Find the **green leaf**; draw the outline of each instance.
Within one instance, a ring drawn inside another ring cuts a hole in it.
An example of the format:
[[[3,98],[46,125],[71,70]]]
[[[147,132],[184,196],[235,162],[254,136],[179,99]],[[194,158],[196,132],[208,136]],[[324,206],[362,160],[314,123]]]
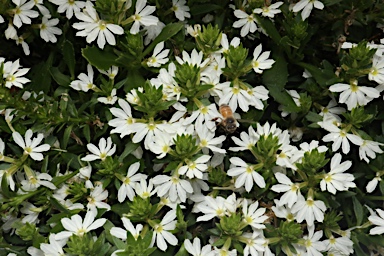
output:
[[[145,49],[142,56],[146,56],[148,54],[154,49],[157,44],[163,41],[165,41],[177,34],[180,30],[184,28],[184,23],[180,22],[176,23],[171,23],[164,27],[160,34],[156,37],[152,43]]]
[[[73,44],[70,41],[66,40],[63,43],[62,50],[63,54],[63,58],[69,69],[70,74],[72,79],[74,79],[75,75],[75,71],[74,73],[75,67],[75,56]]]
[[[265,19],[261,17],[258,15],[256,15],[256,18],[257,22],[277,45],[280,45],[281,37],[273,22],[269,19]]]
[[[59,202],[56,198],[52,197],[50,197],[50,202],[52,206],[56,209],[61,210],[59,211],[63,212],[67,214],[70,214],[71,212]]]
[[[65,75],[56,67],[51,67],[49,71],[52,77],[55,81],[55,82],[61,86],[65,86],[68,87],[70,85],[71,81],[70,77],[66,75]]]
[[[220,5],[210,4],[204,4],[200,5],[195,5],[190,8],[190,11],[192,16],[197,15],[203,14],[218,10],[222,10],[224,8]]]
[[[111,66],[115,64],[115,59],[116,61],[117,56],[111,52],[109,52],[101,50],[95,46],[86,46],[88,47],[82,49],[82,54],[84,58],[86,58],[89,63],[97,68],[102,70],[106,70],[110,68]]]
[[[70,137],[72,130],[72,128],[74,127],[70,126],[66,128],[63,135],[62,146],[63,149],[66,149],[67,147],[68,141]]]
[[[69,174],[61,176],[56,176],[52,179],[52,183],[57,187],[62,183],[68,180],[76,175],[79,171],[80,170],[76,170]]]
[[[327,61],[325,59],[322,63],[324,69],[321,69],[317,67],[307,63],[300,62],[298,65],[304,68],[309,72],[310,72],[313,77],[319,85],[325,88],[336,83],[340,81],[340,80],[336,75],[334,71],[334,67]]]
[[[271,69],[264,71],[262,79],[263,83],[268,89],[271,96],[279,103],[285,106],[287,111],[294,112],[298,112],[300,109],[295,103],[290,95],[286,91],[284,88],[288,80],[288,76],[287,63],[282,53],[276,53],[273,57],[275,61]]]
[[[356,217],[356,226],[360,226],[362,224],[364,216],[364,213],[362,204],[358,201],[356,197],[352,197],[353,205],[354,212]]]
[[[138,148],[139,144],[134,143],[130,141],[130,142],[127,143],[123,152],[119,157],[118,160],[121,164],[124,160],[126,156],[127,157],[130,154],[135,150]]]
[[[38,92],[42,91],[46,93],[47,92],[48,92],[51,87],[52,76],[48,75],[52,66],[53,59],[55,54],[56,53],[52,52],[51,53],[48,58],[48,59],[38,64],[33,66],[31,70],[31,74],[32,78],[33,78],[29,87],[28,86],[29,90],[34,90],[32,91]]]
[[[91,141],[90,129],[89,125],[85,125],[83,128],[83,134],[88,143]]]

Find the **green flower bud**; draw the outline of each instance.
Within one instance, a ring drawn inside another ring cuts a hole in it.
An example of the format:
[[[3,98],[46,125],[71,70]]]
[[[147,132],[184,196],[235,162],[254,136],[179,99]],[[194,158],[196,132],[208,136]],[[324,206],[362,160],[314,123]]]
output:
[[[200,83],[200,67],[196,66],[189,65],[188,63],[184,63],[183,65],[177,65],[177,68],[175,72],[175,80],[179,85],[181,88],[181,92],[185,97],[189,98],[193,98],[197,92],[197,88],[199,87]]]
[[[73,255],[96,255],[93,252],[94,242],[90,233],[86,233],[86,234],[82,236],[72,235],[69,239],[67,243],[68,249],[67,247],[67,252]]]
[[[275,165],[276,159],[276,155],[280,146],[278,137],[271,134],[267,136],[261,136],[260,138],[254,147],[252,147],[252,152],[258,161],[259,163],[263,163],[263,167],[265,170],[269,170]]]
[[[175,157],[182,160],[187,159],[191,159],[193,155],[197,152],[199,148],[196,142],[196,138],[193,138],[192,135],[187,134],[183,134],[181,135],[177,135],[176,139],[174,139],[175,144],[174,149]]]
[[[220,224],[217,224],[218,227],[224,234],[232,237],[239,236],[243,233],[241,229],[245,226],[240,224],[242,224],[242,216],[239,214],[235,214],[235,213],[230,216],[223,216],[220,220]]]
[[[301,228],[300,224],[294,222],[282,221],[280,224],[279,228],[277,230],[278,235],[281,239],[280,240],[281,245],[284,246],[288,246],[292,244],[297,243],[298,241],[302,236],[303,232]]]
[[[226,67],[222,69],[225,76],[226,76],[230,79],[228,80],[233,80],[244,75],[248,73],[252,66],[250,64],[251,60],[246,60],[248,55],[248,49],[244,48],[241,44],[237,47],[236,48],[231,45],[228,51],[224,53],[227,65]]]
[[[21,239],[25,241],[29,241],[33,240],[36,236],[40,236],[39,232],[38,234],[38,230],[35,225],[28,222],[24,224],[21,223],[17,224],[17,226],[16,233]]]
[[[219,186],[225,186],[226,183],[230,180],[227,175],[222,169],[218,168],[213,168],[209,171],[208,176],[208,181],[211,183],[213,183]]]
[[[138,196],[135,196],[132,202],[129,203],[129,219],[133,221],[143,221],[147,219],[151,215],[152,209],[152,205],[150,202],[149,198],[144,199]]]
[[[316,174],[318,170],[322,168],[328,163],[329,159],[326,159],[325,154],[327,153],[325,152],[320,153],[317,149],[313,149],[313,150],[309,152],[305,152],[304,156],[301,163],[297,163],[296,165],[298,168],[309,176],[311,176],[311,174]]]
[[[198,31],[198,35],[196,38],[196,42],[198,46],[198,48],[206,54],[210,54],[210,53],[218,51],[221,43],[221,40],[222,34],[220,30],[217,25],[214,27],[210,24],[207,26],[203,26],[202,31]]]
[[[346,72],[346,80],[359,78],[359,77],[367,75],[369,73],[372,63],[372,59],[377,49],[372,49],[367,46],[367,41],[362,41],[356,46],[351,48],[348,53],[343,56],[341,60],[341,65],[342,69]]]

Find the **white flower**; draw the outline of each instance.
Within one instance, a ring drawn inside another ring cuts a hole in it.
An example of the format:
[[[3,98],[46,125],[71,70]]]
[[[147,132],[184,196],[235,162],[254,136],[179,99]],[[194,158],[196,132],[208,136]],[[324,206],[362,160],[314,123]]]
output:
[[[235,9],[234,14],[239,20],[234,22],[233,25],[234,28],[240,28],[241,26],[241,30],[240,33],[241,37],[245,37],[247,34],[251,32],[252,33],[256,31],[257,29],[256,20],[252,13],[250,15],[245,12],[241,10],[236,10]]]
[[[307,251],[307,255],[310,256],[321,256],[324,254],[320,253],[326,250],[326,246],[324,242],[318,240],[320,240],[321,239],[323,235],[323,231],[322,230],[315,232],[315,226],[313,225],[311,226],[307,226],[308,230],[308,235],[304,236],[303,238],[305,242],[304,243],[305,246]]]
[[[115,104],[115,103],[117,100],[116,92],[116,88],[112,89],[111,93],[112,94],[106,97],[98,97],[97,100],[102,103],[111,105]]]
[[[280,218],[284,218],[285,219],[289,222],[293,221],[295,217],[294,214],[292,214],[291,208],[288,206],[285,207],[285,205],[280,203],[280,201],[276,199],[274,201],[276,206],[272,206],[272,210],[276,216],[276,217]]]
[[[353,247],[354,243],[353,242],[350,238],[346,237],[341,237],[335,238],[332,236],[327,240],[323,241],[326,246],[326,251],[327,251],[332,255],[349,255],[354,252]]]
[[[144,34],[145,38],[144,40],[144,44],[147,45],[160,34],[162,30],[165,26],[164,22],[158,21],[157,24],[148,26],[145,28],[145,32]]]
[[[190,9],[186,4],[186,0],[172,0],[172,9],[175,13],[176,18],[180,20],[180,21],[184,21],[186,19],[184,18],[189,18],[191,17],[190,12],[189,14]]]
[[[247,89],[247,93],[251,96],[249,100],[249,105],[253,106],[257,109],[259,110],[263,110],[264,109],[264,105],[262,101],[262,100],[266,100],[270,97],[268,95],[269,91],[263,86],[255,86],[255,87],[251,89]]]
[[[120,137],[123,138],[124,136],[129,134],[133,132],[131,128],[132,124],[136,122],[137,121],[133,118],[131,108],[128,102],[122,99],[118,99],[118,103],[121,108],[111,108],[110,111],[116,118],[113,119],[108,122],[108,126],[109,125],[116,128],[111,130],[111,134],[114,133],[120,133]]]
[[[367,194],[368,193],[372,193],[375,189],[377,186],[379,182],[380,181],[382,180],[379,172],[377,172],[375,177],[370,181],[368,183],[366,187]]]
[[[28,202],[24,202],[26,201],[22,202],[23,207],[19,210],[26,215],[20,220],[24,223],[38,224],[40,221],[38,217],[39,213],[43,210],[39,207],[36,207],[36,206]]]
[[[179,56],[175,56],[176,61],[181,65],[185,64],[186,63],[190,65],[191,66],[197,66],[201,68],[203,68],[209,63],[210,59],[208,58],[203,61],[203,58],[204,56],[202,51],[197,52],[197,50],[195,49],[193,49],[190,56],[186,51],[183,51],[182,54],[182,60]]]
[[[284,3],[280,1],[275,3],[274,3],[268,6],[269,5],[265,5],[261,8],[257,8],[253,10],[254,13],[259,14],[260,14],[265,17],[274,18],[274,15],[282,12],[281,11],[279,8],[279,7]]]
[[[18,145],[24,150],[24,154],[29,155],[33,160],[40,161],[44,158],[42,153],[41,152],[47,151],[51,148],[49,144],[45,144],[38,146],[40,144],[44,137],[42,133],[39,133],[36,138],[32,138],[33,134],[32,130],[28,129],[25,134],[25,142],[21,135],[17,132],[13,132],[12,135],[15,142]]]
[[[323,127],[323,128],[329,131],[330,133],[324,136],[322,140],[325,142],[333,142],[332,147],[332,151],[337,151],[340,147],[341,146],[342,147],[342,151],[344,154],[348,154],[350,150],[350,146],[349,141],[356,145],[362,145],[363,141],[360,137],[354,134],[347,133],[344,129],[341,129],[334,124],[332,123],[328,123],[330,124],[324,124],[327,126]]]
[[[155,240],[158,248],[163,251],[166,251],[167,247],[168,247],[166,243],[167,242],[173,246],[177,245],[178,241],[178,240],[175,235],[174,235],[168,231],[175,230],[176,226],[177,220],[175,220],[176,216],[176,212],[175,210],[171,210],[164,216],[161,222],[153,227],[154,229],[153,235],[150,247],[151,247],[155,244]]]
[[[206,246],[201,247],[201,243],[199,238],[197,237],[195,237],[192,244],[189,239],[186,239],[184,242],[184,246],[187,252],[193,256],[213,256],[215,255],[210,244],[204,245]]]
[[[183,125],[187,125],[193,123],[191,122],[195,121],[195,124],[204,124],[208,129],[213,130],[216,128],[216,124],[213,120],[216,118],[221,116],[216,107],[216,104],[211,104],[207,106],[203,105],[199,107],[199,109],[192,112],[191,116],[187,117],[184,122]]]
[[[140,180],[145,180],[147,177],[147,175],[143,174],[140,173],[136,174],[139,169],[140,165],[140,162],[137,162],[129,166],[128,171],[126,177],[125,176],[122,184],[118,191],[118,200],[120,203],[124,201],[127,196],[131,202],[133,199],[135,195],[134,189]]]
[[[341,164],[341,153],[336,153],[331,160],[330,172],[326,173],[320,183],[320,186],[322,191],[328,190],[331,194],[336,194],[336,191],[344,191],[351,187],[356,187],[356,185],[353,181],[355,177],[351,174],[347,173],[342,173],[349,169],[352,165],[352,161],[346,161]]]
[[[91,65],[89,63],[87,66],[87,73],[89,74],[82,73],[78,76],[79,80],[75,80],[71,82],[70,86],[74,89],[76,90],[80,90],[86,92],[90,89],[92,90],[92,89],[96,88],[96,86],[93,82],[94,71],[93,70]]]
[[[345,111],[345,109],[337,106],[337,103],[333,98],[328,104],[326,107],[322,107],[321,110],[322,111],[318,114],[321,116],[323,116],[323,120],[326,120],[330,118],[338,120],[340,123],[341,119],[338,115],[344,113]]]
[[[256,201],[248,206],[248,202],[247,200],[243,200],[242,209],[243,217],[243,221],[249,225],[254,229],[263,229],[266,227],[262,223],[268,219],[268,216],[264,215],[264,214],[266,210],[265,208],[258,208],[259,204],[258,201]]]
[[[50,175],[46,173],[42,173],[36,172],[35,176],[33,176],[27,177],[27,180],[23,180],[21,181],[22,189],[26,191],[35,191],[38,187],[43,186],[44,186],[51,189],[51,190],[55,190],[56,188],[56,186],[51,182],[52,178],[51,175]]]
[[[112,227],[110,231],[111,235],[112,235],[125,241],[126,239],[127,241],[127,231],[130,232],[133,237],[137,240],[138,236],[139,236],[142,229],[143,229],[143,225],[141,224],[137,224],[135,228],[129,219],[125,217],[122,217],[121,219],[125,228],[125,230],[119,227]]]
[[[293,205],[293,204],[297,202],[298,197],[301,195],[300,191],[300,187],[298,183],[293,183],[285,174],[278,172],[274,174],[277,180],[277,181],[282,184],[277,184],[272,186],[271,189],[272,190],[279,193],[284,192],[286,192],[281,196],[278,207],[286,204],[290,209]]]
[[[109,77],[110,80],[114,80],[116,76],[118,73],[118,67],[116,66],[111,66],[107,71],[98,69],[99,72]],[[117,90],[115,89],[112,90],[113,93],[113,90]]]
[[[270,69],[275,62],[273,59],[268,59],[270,54],[270,51],[266,51],[262,53],[262,44],[259,44],[255,49],[253,55],[253,57],[252,66],[255,72],[260,74],[263,73],[263,70],[268,69]]]
[[[238,85],[234,85],[233,87],[225,87],[222,91],[222,96],[219,101],[219,105],[223,105],[224,104],[229,105],[233,112],[236,112],[238,106],[246,113],[249,109],[249,105],[253,104],[252,103],[251,95],[248,92],[248,91],[241,88],[240,89]]]
[[[87,198],[88,202],[87,206],[87,210],[94,213],[96,217],[97,213],[97,208],[107,209],[105,210],[109,211],[111,209],[110,205],[106,204],[108,203],[102,202],[108,198],[108,190],[104,190],[101,184],[99,185],[98,185],[94,188],[93,189],[90,194]]]
[[[226,138],[224,135],[218,136],[220,137],[215,138],[215,133],[208,129],[207,126],[203,125],[198,125],[200,126],[196,127],[196,131],[198,135],[199,141],[199,146],[201,147],[204,154],[208,154],[208,149],[212,150],[212,152],[222,153],[225,154],[227,150],[219,148],[220,147],[222,143]]]
[[[97,37],[97,44],[99,48],[103,49],[106,42],[111,45],[115,45],[116,41],[113,34],[119,35],[124,34],[124,29],[118,25],[109,23],[103,20],[100,20],[98,15],[91,2],[87,0],[86,4],[86,8],[81,12],[76,12],[75,16],[83,22],[74,23],[73,26],[76,29],[81,31],[76,33],[76,36],[86,37],[87,43],[92,43]]]
[[[371,224],[378,226],[373,228],[369,231],[370,235],[379,235],[384,233],[384,211],[380,209],[376,209],[376,210],[379,215],[378,217],[376,214],[375,214],[368,217],[368,220],[373,223]]]
[[[0,23],[4,23],[4,19],[0,14]]]
[[[62,30],[60,28],[54,27],[59,23],[59,19],[55,18],[55,19],[48,20],[48,19],[45,15],[42,19],[42,23],[39,26],[40,30],[40,34],[41,38],[47,42],[49,42],[56,43],[57,41],[56,35],[60,35],[62,34]]]
[[[150,179],[147,185],[147,179],[141,179],[140,182],[135,184],[135,188],[134,188],[137,195],[144,199],[146,198],[150,198],[152,195],[156,193],[156,190],[152,189],[154,188],[153,181],[151,180]]]
[[[231,168],[226,172],[230,176],[235,176],[236,178],[235,187],[238,188],[245,186],[245,189],[248,193],[253,187],[254,183],[256,183],[260,188],[264,188],[266,185],[264,178],[255,170],[256,165],[250,165],[248,164],[240,158],[238,157],[231,157],[230,160],[231,164]]]
[[[105,138],[101,138],[99,142],[99,148],[98,148],[93,144],[91,143],[87,144],[87,146],[88,150],[93,154],[89,154],[82,158],[80,159],[83,161],[88,161],[86,162],[93,161],[99,159],[103,161],[105,160],[107,156],[111,156],[115,153],[116,149],[116,145],[114,143],[112,147],[112,141],[111,137],[108,137],[106,141]]]
[[[196,25],[191,26],[193,25],[187,25],[186,32],[190,35],[195,38],[198,36],[199,32],[201,32],[201,25],[199,24],[194,24]]]
[[[206,164],[209,160],[211,156],[207,155],[202,155],[204,156],[201,156],[195,160],[190,160],[186,161],[187,165],[182,166],[178,169],[178,173],[181,175],[185,175],[190,179],[196,178],[201,179],[203,178],[203,172],[204,172],[208,169],[208,165]]]
[[[48,0],[51,2],[59,6],[57,11],[60,13],[64,13],[65,11],[67,19],[71,19],[73,16],[73,14],[81,11],[81,9],[85,7],[85,2],[83,1],[65,0]]]
[[[86,233],[98,228],[104,225],[107,219],[103,218],[97,219],[95,222],[95,216],[93,212],[87,212],[83,221],[81,216],[77,214],[70,217],[72,218],[68,219],[70,218],[65,218],[61,219],[61,222],[63,226],[66,231],[64,231],[60,232],[55,235],[55,239],[58,240],[66,239],[73,235],[74,234],[78,236],[82,236]]]
[[[35,18],[39,16],[39,14],[37,11],[31,10],[34,6],[34,1],[30,1],[26,3],[27,0],[12,0],[12,1],[16,6],[16,8],[12,10],[12,11],[14,15],[13,19],[13,23],[16,27],[20,28],[24,22],[24,24],[31,24],[31,19],[29,18]]]
[[[305,198],[300,194],[297,201],[293,206],[292,209],[292,213],[297,215],[296,216],[296,220],[299,224],[300,223],[305,219],[307,224],[311,226],[312,224],[313,226],[315,218],[318,222],[323,222],[324,218],[324,212],[326,211],[326,207],[323,201],[319,200],[315,200],[311,197],[309,196],[306,201]]]
[[[227,210],[225,204],[226,200],[222,197],[218,196],[215,198],[210,197],[212,196],[205,196],[204,198],[205,200],[197,205],[196,207],[198,211],[203,213],[204,215],[203,216],[199,216],[196,221],[198,222],[201,221],[206,221],[210,220],[215,217],[221,217],[225,215]]]
[[[8,169],[4,170],[0,170],[0,178],[2,179],[5,174],[7,182],[7,183],[12,191],[14,191],[15,187],[15,181],[13,179],[13,171],[11,169]]]
[[[190,182],[186,180],[180,179],[179,177],[175,176],[158,175],[152,179],[153,184],[156,185],[156,190],[159,197],[167,196],[170,200],[171,202],[175,202],[179,199],[181,202],[185,202],[187,198],[187,193],[192,193],[193,189]]]
[[[151,14],[156,10],[156,6],[145,6],[147,2],[147,0],[139,0],[136,2],[135,13],[131,17],[134,21],[134,23],[131,28],[130,31],[131,34],[136,34],[138,33],[140,29],[140,25],[144,26],[145,27],[156,25],[159,21],[157,17],[149,14]]]
[[[248,134],[245,132],[241,132],[240,135],[240,139],[234,136],[231,137],[234,142],[238,147],[230,147],[229,150],[237,152],[238,151],[251,150],[253,146],[255,146],[258,140],[259,140],[259,136],[254,130],[252,126],[249,126],[248,130]]]
[[[220,52],[227,53],[231,45],[232,46],[235,48],[237,48],[240,44],[240,38],[236,37],[232,38],[231,42],[229,43],[227,35],[224,33],[223,32],[222,36],[220,44],[221,44],[222,48],[220,51]]]
[[[361,160],[364,159],[368,164],[370,161],[368,157],[372,158],[370,159],[375,159],[376,157],[376,153],[382,154],[383,152],[383,150],[381,150],[380,146],[384,146],[384,144],[374,141],[367,140],[363,140],[363,141],[359,148],[359,155]]]
[[[339,99],[339,103],[346,103],[349,111],[354,108],[358,106],[364,106],[368,103],[374,98],[378,98],[380,95],[379,91],[375,88],[363,86],[358,86],[356,80],[350,84],[337,83],[329,87],[329,90],[333,92],[341,92]]]
[[[3,77],[5,80],[5,87],[10,88],[13,86],[20,88],[23,88],[23,84],[24,84],[31,81],[30,80],[21,76],[25,75],[29,70],[29,68],[20,68],[19,59],[14,62],[8,61],[4,63],[3,72]]]
[[[313,8],[314,7],[321,10],[324,8],[324,4],[321,2],[317,0],[301,0],[297,3],[296,3],[292,10],[294,12],[298,12],[301,10],[303,10],[301,14],[302,18],[302,20],[304,20],[308,18]]]
[[[148,67],[159,67],[164,64],[166,64],[169,60],[170,59],[166,57],[168,56],[170,50],[168,49],[163,50],[164,46],[164,42],[163,41],[159,43],[158,43],[154,49],[153,54],[148,60],[147,63]]]
[[[384,82],[384,58],[381,56],[374,55],[372,61],[372,66],[369,74],[368,75],[368,79],[372,81],[372,80],[378,83],[379,84],[383,84]]]
[[[21,44],[23,51],[25,55],[29,55],[30,53],[29,45],[26,43],[23,36],[20,36],[12,39],[16,40],[15,41],[17,45],[20,45]]]
[[[4,160],[4,156],[5,144],[1,138],[0,139],[0,161]]]
[[[246,243],[243,254],[246,256],[250,255],[255,256],[261,255],[261,253],[265,251],[264,245],[265,241],[264,237],[260,236],[262,232],[255,231],[252,233],[243,233],[240,239]]]
[[[43,251],[44,255],[57,256],[65,255],[63,248],[66,244],[66,241],[64,240],[59,240],[59,241],[55,239],[55,234],[50,234],[49,237],[49,243],[41,243],[40,245],[40,249]]]
[[[34,4],[39,10],[43,17],[51,18],[51,15],[49,9],[43,5],[43,0],[34,0]]]

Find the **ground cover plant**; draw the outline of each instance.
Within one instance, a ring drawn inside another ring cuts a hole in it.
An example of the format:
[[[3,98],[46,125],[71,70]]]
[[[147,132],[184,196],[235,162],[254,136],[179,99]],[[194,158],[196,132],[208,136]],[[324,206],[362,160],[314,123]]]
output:
[[[95,0],[0,0],[0,213],[0,255],[329,255],[384,255],[384,181],[383,131],[384,109],[383,99],[384,81],[384,2],[369,0],[289,0],[281,1],[259,0]]]

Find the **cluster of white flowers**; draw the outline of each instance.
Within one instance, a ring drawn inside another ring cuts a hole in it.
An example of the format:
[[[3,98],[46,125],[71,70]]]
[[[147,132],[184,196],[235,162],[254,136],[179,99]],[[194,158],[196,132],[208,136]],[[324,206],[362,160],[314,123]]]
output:
[[[119,94],[120,87],[107,89],[99,82],[107,79],[113,88],[120,70],[116,65],[106,70],[96,70],[88,63],[86,73],[81,73],[68,84],[75,91],[98,94],[97,102],[108,105],[107,119],[103,124],[111,128],[104,137],[96,137],[98,144],[86,143],[87,154],[77,157],[81,166],[74,172],[61,173],[59,164],[56,178],[45,170],[40,172],[29,167],[29,161],[33,160],[46,165],[53,150],[62,150],[47,139],[44,133],[34,134],[30,128],[21,134],[10,125],[12,132],[9,137],[21,150],[12,144],[9,148],[20,157],[21,164],[15,159],[6,156],[4,152],[9,150],[0,137],[0,161],[7,164],[0,167],[1,186],[5,184],[18,195],[25,195],[43,189],[52,194],[51,199],[66,212],[45,243],[30,246],[27,252],[31,255],[65,255],[64,248],[73,237],[82,237],[104,225],[110,234],[121,242],[127,241],[130,233],[136,241],[143,239],[149,231],[152,235],[149,248],[155,247],[164,252],[171,246],[182,245],[190,255],[237,255],[240,246],[244,255],[274,255],[270,245],[278,242],[266,237],[267,226],[272,222],[294,223],[305,231],[301,232],[296,242],[281,250],[288,255],[293,255],[290,249],[295,248],[297,255],[351,255],[354,251],[350,230],[321,230],[331,206],[331,198],[356,187],[355,177],[350,171],[354,163],[347,157],[357,148],[360,159],[368,163],[384,152],[381,143],[349,125],[341,115],[367,105],[380,97],[384,82],[384,61],[383,52],[376,50],[367,79],[378,84],[377,88],[359,85],[357,80],[352,80],[349,84],[340,82],[329,86],[329,91],[339,98],[337,102],[333,97],[326,107],[321,106],[318,115],[321,120],[314,124],[323,129],[325,134],[320,140],[330,145],[320,145],[320,141],[300,142],[304,133],[278,127],[278,123],[258,122],[247,130],[229,135],[224,124],[230,114],[236,129],[240,126],[237,112],[264,111],[270,96],[267,88],[260,84],[250,86],[238,78],[230,80],[224,73],[230,64],[227,57],[232,50],[243,48],[240,37],[230,38],[222,32],[219,49],[208,54],[193,48],[190,52],[184,50],[173,58],[164,41],[157,43],[141,63],[145,69],[157,73],[142,86],[134,86],[124,95]],[[118,44],[116,37],[125,33],[146,35],[143,44],[147,45],[160,34],[165,25],[156,16],[156,6],[147,5],[147,0],[124,1],[124,10],[133,14],[117,25],[99,12],[93,1],[49,0],[69,20],[77,31],[76,36],[85,37],[88,44],[95,42],[100,49]],[[11,18],[4,36],[22,45],[25,54],[29,55],[30,51],[24,37],[18,35],[18,29],[39,19],[40,36],[45,42],[56,43],[63,32],[58,18],[54,18],[41,0],[12,0]],[[227,235],[225,228],[228,219],[239,219],[237,233],[228,235],[236,238],[236,249],[231,248],[231,240],[219,241],[217,233],[211,235],[206,245],[196,235],[193,240],[175,235],[180,219],[179,209],[190,209],[196,223],[213,222]],[[234,16],[239,19],[232,24],[234,28],[240,28],[240,36],[245,37],[258,30],[265,33],[258,24],[259,17],[271,20],[280,13],[283,2],[278,2],[253,9],[251,14],[247,14],[248,3],[244,0],[243,9],[234,9]],[[131,211],[121,216],[122,228],[100,216],[116,210],[109,199],[112,194],[121,205],[133,205],[140,200],[148,203],[152,219],[136,221]],[[10,61],[0,58],[4,86],[23,88],[30,80],[24,77],[30,68],[21,68],[19,61]],[[166,120],[159,120],[144,111],[143,97],[150,94],[148,88],[162,91],[162,103],[169,103],[171,111]],[[4,220],[3,231],[10,232],[17,222],[39,224],[39,214],[48,208],[36,206],[26,200],[22,204],[20,217],[12,216]],[[263,51],[263,44],[255,44],[247,70],[258,77],[276,64],[269,51]],[[186,66],[199,72],[197,86],[209,88],[191,97],[180,80],[179,71]],[[324,9],[324,4],[316,0],[301,0],[289,7],[293,13],[301,12],[301,20],[307,20],[313,8]],[[172,0],[171,9],[177,20],[185,22],[192,16],[186,0]],[[384,234],[384,210],[375,209],[368,219],[375,227],[370,230],[371,235]],[[194,154],[178,156],[177,148],[180,138],[189,138]],[[209,180],[213,170],[220,170],[227,180],[224,186],[213,187]],[[371,194],[380,182],[383,171],[378,170],[375,177],[366,185],[366,191]],[[134,144],[138,147],[121,156],[117,139]],[[259,199],[258,191],[268,191],[277,198],[267,204]],[[298,108],[302,106],[301,96],[297,90],[286,90]],[[194,39],[199,36],[201,25],[186,26],[186,30]],[[295,120],[298,113],[292,114],[281,106],[282,118]],[[143,151],[153,156],[153,166],[148,167],[143,159]],[[17,111],[7,108],[4,112],[9,125]],[[321,166],[312,168],[313,174],[302,172],[310,164]],[[307,163],[310,156],[323,161]],[[119,247],[112,255],[125,252]],[[129,154],[129,164],[122,161]],[[346,109],[337,104],[346,104]],[[312,79],[307,73],[305,79]],[[0,23],[5,21],[0,15]]]

